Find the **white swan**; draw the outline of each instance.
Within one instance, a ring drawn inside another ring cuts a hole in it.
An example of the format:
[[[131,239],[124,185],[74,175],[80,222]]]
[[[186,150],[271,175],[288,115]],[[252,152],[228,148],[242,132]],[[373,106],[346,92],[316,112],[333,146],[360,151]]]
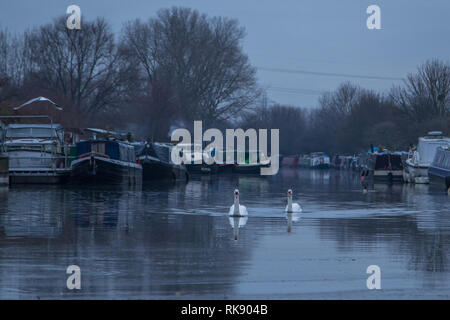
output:
[[[298,222],[300,218],[299,213],[303,212],[301,206],[297,203],[292,203],[292,191],[290,188],[287,193],[288,199],[288,204],[285,211],[287,212],[287,216],[286,216],[288,224],[288,232],[291,232],[292,224],[292,222]]]
[[[291,189],[289,189],[287,193],[288,203],[285,210],[288,213],[298,213],[302,212],[302,207],[297,203],[292,203],[292,195],[293,193]]]
[[[236,188],[234,192],[235,200],[234,198],[234,203],[230,208],[229,212],[229,216],[235,217],[239,217],[248,216],[248,214],[247,210],[245,206],[239,204],[239,190],[237,189]]]

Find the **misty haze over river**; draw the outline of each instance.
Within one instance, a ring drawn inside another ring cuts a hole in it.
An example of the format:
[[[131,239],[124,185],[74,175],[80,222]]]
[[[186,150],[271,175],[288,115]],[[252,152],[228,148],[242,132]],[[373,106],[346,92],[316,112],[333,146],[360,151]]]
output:
[[[254,299],[364,298],[371,299],[406,298],[450,298],[449,248],[450,244],[450,197],[444,192],[431,190],[427,185],[374,185],[367,194],[362,194],[358,174],[335,170],[315,171],[284,168],[274,177],[244,176],[195,176],[187,183],[146,185],[136,189],[118,186],[48,186],[16,185],[0,191],[0,299],[94,299]],[[241,204],[247,207],[249,214],[247,223],[241,227],[236,242],[228,216],[235,188],[239,188]],[[288,234],[285,210],[286,190],[293,188],[294,200],[302,205],[303,211]],[[75,264],[81,268],[81,290],[68,290],[66,268]],[[381,290],[367,290],[368,265],[378,265],[381,269]]]

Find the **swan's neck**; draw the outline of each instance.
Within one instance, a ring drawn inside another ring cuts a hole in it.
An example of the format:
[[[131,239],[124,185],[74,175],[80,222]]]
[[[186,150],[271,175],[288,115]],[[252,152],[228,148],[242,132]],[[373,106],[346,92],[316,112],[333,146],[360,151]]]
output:
[[[234,213],[235,215],[239,215],[240,211],[239,208],[239,197],[235,197],[234,204]]]
[[[292,197],[288,197],[288,212],[292,212]]]

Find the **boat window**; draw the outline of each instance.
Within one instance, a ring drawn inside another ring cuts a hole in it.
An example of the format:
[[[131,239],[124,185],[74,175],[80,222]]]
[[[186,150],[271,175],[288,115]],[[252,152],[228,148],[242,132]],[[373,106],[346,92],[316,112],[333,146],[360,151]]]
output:
[[[102,154],[105,154],[105,144],[104,142],[102,143],[91,143],[91,152]]]
[[[56,137],[55,130],[56,129],[48,128],[37,128],[27,127],[25,128],[8,128],[6,133],[6,137],[9,138],[51,138]]]
[[[448,152],[446,152],[445,155],[445,161],[444,168],[449,169],[450,169],[450,153]]]
[[[135,162],[135,154],[133,149],[132,148],[128,148],[128,161],[131,162]]]
[[[15,138],[30,137],[32,136],[31,132],[31,128],[8,128],[6,133],[6,137],[9,138]]]
[[[52,137],[56,137],[55,130],[50,128],[32,128],[32,133],[33,137],[46,138]]]

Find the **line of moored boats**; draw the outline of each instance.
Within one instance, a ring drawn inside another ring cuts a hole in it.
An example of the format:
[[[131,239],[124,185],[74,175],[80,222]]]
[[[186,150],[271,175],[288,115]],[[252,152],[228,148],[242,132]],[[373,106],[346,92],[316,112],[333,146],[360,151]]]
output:
[[[23,124],[13,123],[6,125],[1,122],[0,139],[1,155],[8,160],[8,183],[44,183],[48,184],[63,183],[70,181],[88,183],[126,183],[133,185],[150,180],[159,180],[163,179],[187,181],[192,173],[210,174],[215,173],[259,173],[261,167],[268,166],[270,162],[258,161],[250,161],[251,157],[249,152],[243,155],[245,162],[227,161],[227,151],[216,155],[216,150],[205,151],[192,145],[178,144],[182,164],[173,163],[171,155],[174,146],[168,143],[146,142],[148,141],[131,142],[129,135],[97,128],[75,129],[65,129],[60,125],[51,122],[46,124]],[[205,157],[209,157],[222,160],[209,165],[204,162]],[[34,118],[34,116],[22,116],[10,118]],[[231,150],[234,154],[234,159],[238,159],[236,150]]]
[[[6,125],[1,121],[0,140],[1,153],[8,158],[9,183],[60,183],[71,181],[87,183],[92,182],[115,182],[133,185],[146,180],[170,179],[175,180],[188,180],[191,173],[211,174],[226,173],[241,173],[259,174],[261,167],[270,166],[270,160],[259,159],[258,151],[247,151],[239,156],[237,151],[204,150],[202,146],[177,144],[182,164],[173,163],[172,156],[173,144],[142,141],[132,142],[131,134],[124,134],[96,128],[76,129],[66,129],[50,120],[47,124],[27,124],[11,123]],[[339,169],[351,169],[361,172],[362,176],[376,181],[422,183],[432,183],[450,189],[450,138],[444,137],[441,132],[430,132],[425,136],[420,138],[417,147],[413,147],[409,152],[394,152],[371,146],[370,150],[364,154],[349,156],[335,155],[331,158],[323,152],[316,152],[308,155],[280,156],[280,166],[320,169],[332,168]],[[226,155],[230,152],[234,154],[230,161]],[[36,116],[22,116],[14,118],[32,118]],[[209,157],[214,161],[203,161]],[[237,162],[238,158],[245,160]]]
[[[445,188],[447,191],[450,187],[450,138],[443,136],[442,132],[437,131],[433,131],[424,136],[419,138],[417,146],[413,146],[408,152],[391,152],[385,149],[375,147],[371,147],[369,151],[364,154],[349,156],[335,155],[331,158],[327,155],[323,153],[314,153],[307,155],[296,155],[283,157],[282,161],[282,165],[292,167],[323,168],[348,169],[360,172],[363,177],[379,182],[395,182],[418,183],[422,184],[431,183],[436,186]]]

